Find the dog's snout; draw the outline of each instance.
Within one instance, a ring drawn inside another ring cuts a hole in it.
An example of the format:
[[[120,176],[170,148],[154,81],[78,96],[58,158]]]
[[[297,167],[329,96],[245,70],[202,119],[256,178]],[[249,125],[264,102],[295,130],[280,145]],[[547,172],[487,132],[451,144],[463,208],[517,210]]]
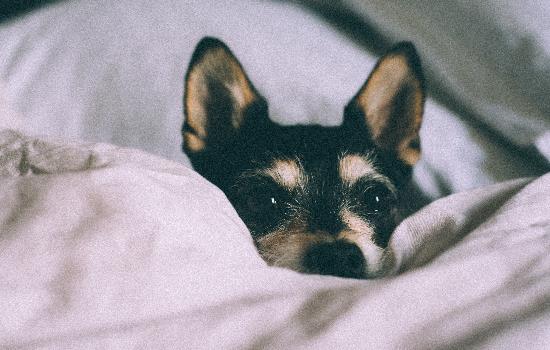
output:
[[[335,235],[341,231],[344,227],[343,223],[337,213],[329,212],[323,209],[316,209],[314,212],[314,216],[309,223],[309,231],[314,232],[319,231],[328,233],[332,235]]]
[[[329,275],[352,278],[361,278],[364,274],[366,262],[361,251],[357,245],[348,242],[340,241],[324,243],[314,245],[307,250],[304,256],[303,264],[307,272],[325,275]]]

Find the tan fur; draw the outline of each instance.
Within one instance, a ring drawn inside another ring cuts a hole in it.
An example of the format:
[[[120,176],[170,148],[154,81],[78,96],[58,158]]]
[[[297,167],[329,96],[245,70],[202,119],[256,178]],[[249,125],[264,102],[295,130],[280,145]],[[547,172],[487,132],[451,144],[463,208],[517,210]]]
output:
[[[340,213],[342,220],[346,225],[348,229],[342,232],[347,236],[344,238],[349,238],[349,232],[352,231],[358,233],[368,240],[374,242],[374,238],[373,237],[374,233],[374,229],[370,224],[348,210],[344,208]]]
[[[364,176],[368,174],[376,174],[376,170],[369,161],[360,155],[345,155],[340,159],[339,164],[339,174],[341,179],[345,182],[351,185],[355,183],[359,179]]]
[[[239,72],[237,75],[237,80],[231,83],[225,85],[230,90],[236,104],[238,113],[235,114],[233,119],[231,120],[232,126],[236,129],[240,127],[242,123],[243,116],[242,112],[253,102],[255,98],[253,93],[243,73]]]
[[[205,105],[218,97],[209,95],[207,77],[214,77],[229,91],[234,103],[234,111],[230,121],[224,121],[213,118],[209,121],[214,124],[229,123],[235,130],[241,126],[244,110],[258,98],[253,87],[239,63],[230,53],[219,48],[210,50],[193,68],[190,72],[185,84],[186,94],[185,98],[186,122],[193,133],[184,132],[184,145],[188,151],[197,152],[204,150],[208,133],[208,118]]]
[[[343,239],[356,244],[361,250],[367,262],[365,274],[369,275],[374,274],[382,269],[384,249],[378,246],[374,242],[374,230],[371,225],[360,217],[354,214],[347,209],[343,209],[341,213],[342,220],[349,229],[344,230],[338,235],[338,239]]]
[[[341,157],[339,161],[339,175],[343,182],[349,186],[353,185],[357,181],[364,177],[368,177],[371,179],[380,181],[390,188],[393,192],[395,189],[390,180],[385,176],[379,173],[368,156],[355,154],[349,154]]]
[[[265,170],[265,174],[269,176],[282,186],[290,190],[294,189],[300,186],[303,186],[305,181],[302,169],[301,168],[297,161],[294,160],[282,159],[274,161],[271,167]]]
[[[205,149],[206,145],[206,142],[202,139],[200,138],[196,135],[190,132],[184,132],[183,136],[184,138],[184,142],[186,149],[187,150],[193,152],[199,152]]]
[[[418,141],[418,135],[422,119],[424,98],[420,82],[416,79],[408,65],[407,59],[403,56],[395,54],[383,58],[371,75],[365,87],[358,93],[357,102],[364,112],[375,142],[383,148],[395,150],[400,158],[409,165],[415,164],[420,157],[420,148],[412,146],[411,141]],[[404,88],[409,93],[408,97],[406,113],[398,123],[392,123],[391,116],[397,96]]]
[[[374,138],[378,138],[387,125],[387,120],[386,116],[391,113],[392,101],[399,90],[399,88],[408,78],[409,71],[406,59],[400,56],[391,56],[382,60],[369,79],[369,81],[364,90],[359,96],[359,104],[365,108],[364,112],[367,117],[372,134]]]
[[[186,100],[184,101],[187,113],[187,117],[186,121],[196,135],[202,139],[205,139],[207,135],[206,124],[207,126],[207,116],[204,108],[204,104],[207,98],[207,93],[204,78],[201,73],[194,70],[190,74],[186,83],[186,92],[187,90]]]
[[[291,229],[283,231],[276,231],[259,238],[255,242],[259,252],[262,257],[269,265],[288,268],[302,272],[307,272],[302,265],[302,260],[306,251],[313,245],[325,242],[331,242],[335,239],[330,236],[317,233],[313,234],[299,229]]]

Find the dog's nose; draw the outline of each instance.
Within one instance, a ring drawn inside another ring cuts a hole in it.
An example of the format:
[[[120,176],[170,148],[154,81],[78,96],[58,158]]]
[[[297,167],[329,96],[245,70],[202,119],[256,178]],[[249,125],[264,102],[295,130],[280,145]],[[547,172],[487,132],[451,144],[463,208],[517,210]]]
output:
[[[366,262],[360,249],[357,245],[343,241],[335,241],[337,242],[323,243],[314,245],[307,250],[303,260],[303,265],[307,272],[325,275],[329,275],[352,278],[360,278],[364,276]]]

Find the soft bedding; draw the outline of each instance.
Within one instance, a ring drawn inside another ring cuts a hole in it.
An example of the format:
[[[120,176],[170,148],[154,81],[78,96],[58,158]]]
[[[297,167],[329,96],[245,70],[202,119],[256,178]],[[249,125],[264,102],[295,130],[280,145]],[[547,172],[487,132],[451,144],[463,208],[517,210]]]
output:
[[[246,68],[255,85],[268,100],[273,119],[284,124],[315,123],[334,125],[341,122],[344,106],[363,83],[382,51],[373,52],[364,40],[379,40],[376,44],[380,49],[400,40],[412,40],[418,46],[428,77],[429,97],[421,133],[423,157],[415,172],[415,181],[421,193],[429,199],[518,177],[538,176],[550,170],[547,152],[549,123],[546,96],[549,84],[548,45],[543,40],[545,22],[519,17],[530,10],[543,14],[536,4],[525,5],[525,12],[514,11],[513,4],[499,5],[509,15],[497,17],[482,5],[471,8],[461,2],[445,1],[437,4],[393,1],[292,1],[303,6],[285,1],[143,0],[58,0],[21,16],[0,22],[0,83],[5,86],[7,101],[26,118],[22,126],[26,132],[137,148],[177,161],[188,163],[180,148],[181,141],[183,76],[195,44],[205,35],[217,36],[229,45]],[[331,16],[329,20],[311,11],[312,4],[324,4]],[[521,49],[521,42],[533,42],[533,57]],[[383,39],[370,32],[369,27],[384,34]],[[346,29],[355,24],[353,32]]]
[[[267,266],[256,253],[247,230],[221,192],[185,166],[140,151],[103,144],[74,144],[26,136],[6,129],[0,133],[0,305],[0,348],[19,349],[145,348],[149,349],[202,348],[329,348],[424,349],[477,347],[545,349],[549,343],[550,301],[550,175],[532,179],[520,179],[449,196],[434,202],[403,222],[395,232],[387,252],[388,266],[386,277],[376,280],[357,280],[307,275]]]
[[[500,137],[500,141],[516,147],[516,151],[531,155],[536,154],[550,160],[550,106],[546,98],[550,87],[550,52],[549,29],[547,22],[550,7],[547,2],[534,1],[520,2],[509,0],[488,0],[480,2],[465,0],[443,0],[435,2],[419,0],[404,1],[392,0],[343,0],[333,1],[311,0],[294,0],[317,10],[341,27],[350,27],[350,18],[361,25],[353,32],[363,41],[369,41],[378,48],[387,47],[388,43],[405,38],[414,42],[424,54],[424,65],[430,78],[432,94],[452,109],[459,112],[462,118]]]
[[[13,349],[243,348],[414,349],[480,348],[547,349],[550,342],[550,182],[549,165],[548,52],[547,5],[531,2],[489,1],[473,6],[467,1],[420,2],[378,1],[238,1],[54,0],[21,16],[0,15],[0,348]],[[284,124],[304,123],[339,124],[344,104],[361,85],[384,47],[398,40],[413,40],[419,49],[431,88],[421,132],[423,158],[415,169],[414,180],[421,198],[441,198],[406,219],[396,230],[386,255],[386,269],[381,279],[363,281],[307,275],[267,266],[257,254],[248,232],[223,194],[189,168],[181,149],[183,75],[194,46],[203,35],[219,36],[233,49],[262,93],[268,98],[273,119]]]

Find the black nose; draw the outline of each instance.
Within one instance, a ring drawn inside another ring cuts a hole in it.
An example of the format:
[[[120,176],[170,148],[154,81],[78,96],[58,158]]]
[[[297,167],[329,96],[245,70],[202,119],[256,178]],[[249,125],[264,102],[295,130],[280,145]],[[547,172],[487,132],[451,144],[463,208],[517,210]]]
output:
[[[335,241],[337,242],[316,244],[309,248],[304,257],[303,264],[307,272],[325,275],[331,275],[352,278],[361,278],[364,274],[366,262],[361,251],[357,245],[342,241]]]

